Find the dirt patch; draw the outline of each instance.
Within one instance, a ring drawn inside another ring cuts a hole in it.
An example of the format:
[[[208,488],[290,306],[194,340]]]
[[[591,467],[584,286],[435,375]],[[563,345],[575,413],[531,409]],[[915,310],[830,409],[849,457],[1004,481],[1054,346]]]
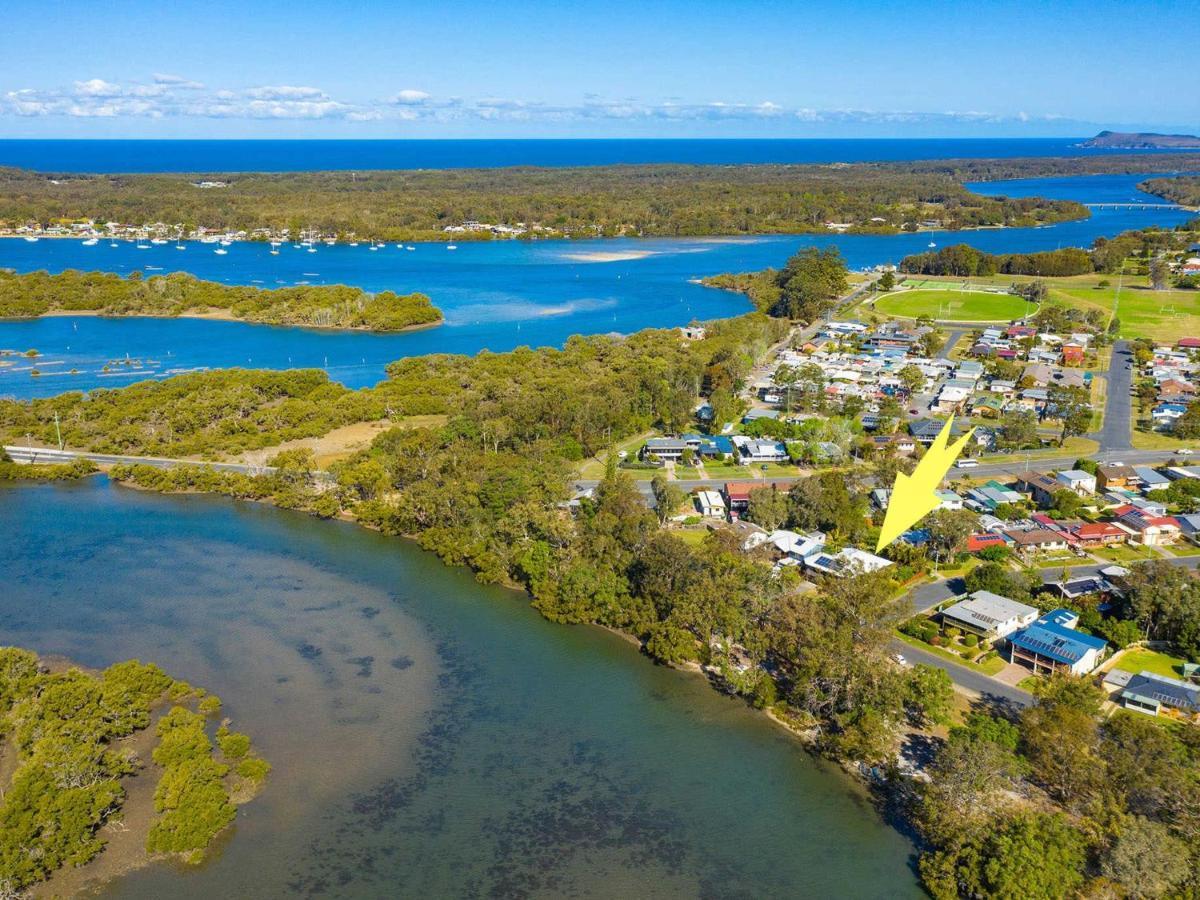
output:
[[[303,448],[311,449],[315,455],[318,468],[324,468],[331,463],[348,458],[360,450],[367,448],[377,435],[392,427],[408,428],[439,427],[448,420],[444,415],[409,416],[395,421],[383,420],[350,424],[336,429],[322,436],[292,440],[271,447],[248,451],[234,457],[233,461],[256,466],[266,465],[271,458],[282,451]]]

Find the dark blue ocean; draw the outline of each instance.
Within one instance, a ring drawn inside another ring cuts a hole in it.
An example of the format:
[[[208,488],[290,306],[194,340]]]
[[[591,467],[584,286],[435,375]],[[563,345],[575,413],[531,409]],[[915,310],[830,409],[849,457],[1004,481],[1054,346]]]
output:
[[[0,165],[63,173],[96,173],[433,169],[468,167],[541,166],[555,167],[653,163],[731,164],[902,161],[930,159],[1102,155],[1121,151],[1083,150],[1075,146],[1084,138],[980,139],[764,139],[430,140],[0,140]]]

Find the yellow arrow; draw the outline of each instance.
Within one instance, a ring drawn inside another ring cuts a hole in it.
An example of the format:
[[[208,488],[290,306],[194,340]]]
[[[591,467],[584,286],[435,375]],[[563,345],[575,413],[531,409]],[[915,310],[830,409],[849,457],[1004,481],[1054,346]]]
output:
[[[911,475],[897,474],[877,546],[877,553],[904,533],[937,507],[940,502],[936,495],[939,484],[973,433],[974,428],[952,445],[947,447],[953,421],[952,415]]]

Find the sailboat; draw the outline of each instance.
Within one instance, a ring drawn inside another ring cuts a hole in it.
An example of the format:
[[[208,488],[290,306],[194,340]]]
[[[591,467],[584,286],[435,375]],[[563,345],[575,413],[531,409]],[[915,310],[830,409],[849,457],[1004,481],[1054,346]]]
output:
[[[229,252],[222,247],[218,247],[218,248],[214,250],[214,253],[218,255],[225,255]]]
[[[182,251],[187,249],[185,245],[182,241],[178,241],[174,249]]]
[[[168,243],[167,239],[157,238],[153,238],[150,243],[156,245],[164,245]]]
[[[90,238],[82,241],[82,246],[96,246],[98,243],[98,239],[94,238]]]
[[[446,248],[446,249],[451,251],[456,250],[458,249],[456,244],[448,244]]]
[[[279,255],[279,250],[274,247],[274,245],[273,245],[271,250],[269,251],[271,256],[272,255]]]
[[[146,250],[150,249],[150,245],[146,244],[139,240],[139,241],[136,245],[136,249],[141,250]]]
[[[415,251],[415,246],[411,245],[407,245],[405,248],[406,251]]]
[[[369,247],[370,252],[371,251],[378,251],[379,247],[377,245],[373,244]]]
[[[935,242],[931,241],[927,246],[932,249],[933,248],[937,246]]]

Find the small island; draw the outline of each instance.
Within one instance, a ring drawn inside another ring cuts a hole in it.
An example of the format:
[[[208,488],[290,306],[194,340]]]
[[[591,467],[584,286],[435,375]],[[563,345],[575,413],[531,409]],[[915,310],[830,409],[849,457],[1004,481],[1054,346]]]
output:
[[[1183,150],[1200,149],[1200,136],[1180,134],[1164,134],[1148,132],[1117,132],[1105,130],[1100,132],[1094,137],[1078,144],[1079,148],[1094,149],[1146,150],[1176,149]]]
[[[41,659],[30,650],[0,647],[0,846],[0,896],[19,896],[45,882],[53,894],[73,893],[84,884],[168,855],[189,863],[201,862],[216,836],[236,820],[237,806],[255,797],[271,766],[252,752],[250,737],[230,730],[228,720],[217,722],[222,703],[216,696],[166,675],[159,667],[130,659],[99,672]],[[106,847],[120,844],[120,860],[104,860]]]
[[[116,274],[67,270],[56,275],[41,271],[25,274],[0,271],[0,318],[21,318],[67,314],[86,315],[222,318],[264,324],[395,332],[432,326],[443,322],[443,313],[422,293],[399,295],[389,291],[374,293],[343,285],[306,285],[269,289],[204,281],[184,272],[146,278],[140,271],[124,278]]]

